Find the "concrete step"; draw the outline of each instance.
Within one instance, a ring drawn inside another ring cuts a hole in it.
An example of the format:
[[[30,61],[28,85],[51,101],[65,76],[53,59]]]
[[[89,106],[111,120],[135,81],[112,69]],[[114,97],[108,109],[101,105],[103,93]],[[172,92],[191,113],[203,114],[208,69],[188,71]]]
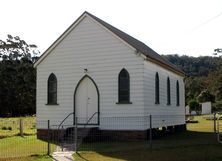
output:
[[[74,161],[73,157],[72,156],[74,152],[72,151],[68,151],[70,152],[67,151],[65,152],[55,152],[52,154],[53,160],[54,161]]]
[[[75,144],[69,144],[65,143],[67,144],[62,144],[59,146],[57,146],[55,151],[58,152],[66,152],[75,151]]]

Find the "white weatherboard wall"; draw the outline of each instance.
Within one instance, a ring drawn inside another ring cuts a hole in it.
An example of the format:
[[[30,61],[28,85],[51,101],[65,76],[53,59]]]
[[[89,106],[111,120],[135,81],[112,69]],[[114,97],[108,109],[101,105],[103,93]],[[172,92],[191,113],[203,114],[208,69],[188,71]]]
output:
[[[144,130],[149,128],[149,115],[153,114],[153,127],[156,127],[185,124],[184,82],[182,77],[158,65],[148,61],[138,54],[136,54],[136,50],[131,47],[86,14],[69,34],[63,38],[63,39],[37,67],[37,128],[47,128],[42,121],[50,120],[51,125],[58,125],[66,116],[74,111],[74,92],[78,83],[86,74],[93,79],[97,86],[99,91],[100,103],[100,129],[119,130]],[[118,100],[118,78],[119,72],[124,68],[129,72],[130,78],[130,101],[133,104],[117,104]],[[55,74],[57,78],[57,101],[58,105],[47,105],[47,82],[48,78],[51,73]],[[157,71],[159,73],[160,87],[160,105],[155,105],[155,75]],[[171,85],[171,106],[166,105],[167,101],[167,76],[169,76]],[[176,106],[176,81],[179,80],[180,90],[180,106]],[[73,123],[73,116],[66,121],[68,125]],[[86,73],[84,69],[88,69]]]
[[[158,65],[148,61],[144,61],[144,91],[145,109],[145,113],[148,117],[149,114],[153,115],[153,122],[152,126],[154,127],[158,127],[176,125],[185,124],[185,107],[184,86],[183,77],[176,74],[168,70],[163,68]],[[159,96],[160,104],[155,104],[155,77],[157,71],[159,75],[159,90],[160,98]],[[167,77],[170,77],[171,101],[171,105],[167,105]],[[176,107],[176,83],[178,79],[179,84],[180,98],[180,105]],[[149,125],[148,123],[147,126]]]
[[[41,121],[50,120],[51,124],[59,124],[69,113],[73,112],[74,96],[74,91],[78,82],[85,74],[83,69],[88,69],[88,75],[94,80],[98,87],[100,95],[100,116],[103,117],[134,116],[144,116],[143,85],[143,59],[135,54],[135,51],[130,48],[115,36],[93,20],[87,16],[51,51],[51,53],[37,66],[37,114],[38,128],[45,128],[41,125]],[[121,105],[115,103],[118,102],[118,75],[122,68],[126,68],[130,75],[130,100],[132,104]],[[47,82],[48,78],[51,73],[55,74],[58,82],[57,99],[58,105],[46,105],[47,101]],[[128,127],[121,124],[118,119],[113,118],[112,120],[102,121],[101,119],[100,128],[103,129],[111,127],[114,129],[122,128],[143,129],[143,126],[137,126],[132,123],[132,121],[127,123]],[[68,121],[72,122],[72,116]],[[127,122],[127,117],[125,121]]]
[[[211,102],[204,102],[206,103],[202,103],[202,114],[211,114]]]

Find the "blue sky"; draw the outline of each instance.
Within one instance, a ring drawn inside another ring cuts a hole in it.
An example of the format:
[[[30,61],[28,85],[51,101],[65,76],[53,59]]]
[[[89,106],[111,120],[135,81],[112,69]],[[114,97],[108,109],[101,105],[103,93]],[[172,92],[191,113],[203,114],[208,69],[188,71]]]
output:
[[[222,48],[222,0],[135,0],[69,0],[0,0],[1,4],[0,38],[1,39],[5,39],[7,34],[11,34],[14,36],[19,36],[28,42],[36,44],[41,52],[44,52],[78,17],[85,11],[87,11],[140,40],[156,51],[160,54],[173,54],[199,56],[202,55],[212,55],[214,48]]]

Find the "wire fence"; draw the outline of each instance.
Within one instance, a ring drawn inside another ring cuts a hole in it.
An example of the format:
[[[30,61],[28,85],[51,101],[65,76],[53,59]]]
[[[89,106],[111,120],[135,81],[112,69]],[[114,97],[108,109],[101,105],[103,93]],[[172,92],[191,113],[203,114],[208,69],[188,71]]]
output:
[[[51,125],[51,138],[58,146],[57,151],[64,151],[68,150],[78,151],[97,151],[103,150],[108,151],[130,149],[147,148],[151,149],[169,147],[189,146],[198,145],[217,144],[216,135],[216,121],[214,115],[198,116],[188,116],[186,117],[182,115],[152,115],[143,117],[139,116],[115,117],[101,117],[98,126],[96,123],[98,122],[97,118],[92,119],[88,124],[84,124],[85,120],[87,123],[87,118],[76,118],[77,125],[72,122],[68,121],[61,125],[61,129],[57,129],[59,125]],[[112,147],[112,149],[108,148],[105,147]]]
[[[36,133],[36,123],[35,118],[28,117],[30,118],[23,118],[17,119],[19,118],[0,119],[0,138],[4,138],[6,137],[19,135],[23,135],[27,136],[28,135],[32,135]]]
[[[48,152],[48,143],[45,141],[38,139],[37,138],[36,120],[35,117],[26,117],[22,118],[0,118],[0,160],[8,161],[11,160],[24,160],[21,158],[32,156],[46,155]],[[47,125],[47,121],[43,121],[42,123],[43,125]],[[52,145],[52,149],[53,147],[55,145]]]
[[[46,155],[58,151],[84,151],[107,152],[124,151],[138,149],[155,150],[153,149],[185,147],[201,145],[219,145],[217,136],[218,132],[222,132],[222,119],[219,125],[217,120],[218,116],[212,114],[212,115],[191,116],[173,115],[159,115],[141,116],[109,117],[92,118],[89,123],[87,118],[76,118],[72,121],[66,119],[62,124],[53,122],[48,120],[38,120],[37,123],[34,117],[30,118],[14,119],[0,119],[0,160],[8,160],[11,158],[19,158],[36,155]],[[218,139],[221,139],[220,134]]]
[[[187,117],[192,121],[186,125],[185,122],[185,117],[180,115],[151,115],[153,116],[141,117],[132,117],[110,118],[102,118],[100,122],[110,123],[108,126],[104,125],[103,128],[90,130],[87,135],[81,135],[81,130],[79,127],[79,132],[80,136],[78,136],[79,140],[81,143],[78,147],[78,150],[83,151],[101,149],[105,149],[105,147],[111,143],[114,144],[114,149],[135,149],[143,147],[155,149],[155,148],[183,146],[188,145],[195,145],[212,143],[216,141],[214,137],[214,122],[212,119],[201,117],[203,116],[192,118],[194,117]],[[210,139],[202,138],[198,135],[203,136],[211,138]],[[128,143],[132,143],[131,147]],[[188,128],[188,131],[185,129]]]

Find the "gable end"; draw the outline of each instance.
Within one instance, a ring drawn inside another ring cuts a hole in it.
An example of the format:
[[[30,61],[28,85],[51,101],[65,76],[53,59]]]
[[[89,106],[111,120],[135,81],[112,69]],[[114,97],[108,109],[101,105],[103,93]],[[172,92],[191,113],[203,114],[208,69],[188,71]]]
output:
[[[84,17],[88,15],[91,18],[103,26],[112,33],[116,36],[121,39],[123,43],[127,44],[130,48],[135,50],[138,53],[142,53],[145,57],[146,59],[151,61],[161,66],[166,68],[171,71],[182,76],[186,75],[184,73],[184,72],[168,61],[162,57],[160,55],[150,48],[145,44],[129,35],[122,31],[109,24],[95,16],[85,11],[66,31],[44,52],[36,62],[35,61],[34,67],[37,67],[44,59],[70,32],[82,21]]]

